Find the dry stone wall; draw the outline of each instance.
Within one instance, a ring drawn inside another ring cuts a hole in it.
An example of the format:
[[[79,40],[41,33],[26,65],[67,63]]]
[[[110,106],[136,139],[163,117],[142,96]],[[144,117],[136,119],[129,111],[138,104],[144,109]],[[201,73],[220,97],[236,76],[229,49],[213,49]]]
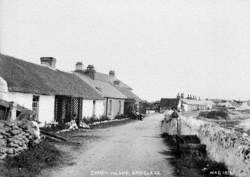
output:
[[[0,122],[0,159],[4,159],[8,156],[14,156],[27,149],[28,149],[29,142],[30,143],[36,143],[38,142],[40,137],[39,137],[37,128],[33,122],[29,121],[21,121],[19,122]]]
[[[219,125],[208,124],[204,124],[206,125],[201,126],[200,131],[199,129],[198,135],[201,140],[202,144],[206,144],[207,150],[208,153],[211,158],[216,161],[225,163],[227,166],[230,172],[235,175],[241,177],[249,177],[250,175],[250,142],[249,137],[245,136],[242,136],[242,134],[238,132],[219,127],[217,126]]]
[[[206,145],[206,149],[208,154],[211,159],[220,162],[224,163],[228,168],[232,175],[240,177],[250,177],[250,137],[239,132],[221,127],[217,124],[194,118],[190,117],[185,117],[181,116],[179,119],[179,123],[181,124],[181,129],[180,131],[182,135],[197,135],[201,141],[201,143]],[[162,132],[166,133],[171,132],[176,132],[176,125],[165,119],[162,126]],[[167,123],[169,125],[163,125]]]

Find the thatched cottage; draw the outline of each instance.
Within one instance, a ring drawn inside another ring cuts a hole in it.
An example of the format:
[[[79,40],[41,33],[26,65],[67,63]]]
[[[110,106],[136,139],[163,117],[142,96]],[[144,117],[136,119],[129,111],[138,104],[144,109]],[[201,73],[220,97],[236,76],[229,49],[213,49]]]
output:
[[[55,121],[62,123],[75,119],[79,121],[86,112],[94,112],[89,105],[85,103],[85,100],[94,100],[98,101],[104,99],[98,92],[81,79],[74,74],[61,71],[56,68],[56,59],[51,57],[41,57],[41,64],[36,64],[28,62],[12,57],[0,54],[0,97],[8,101],[13,101],[20,105],[35,111],[38,119],[42,125]]]
[[[117,115],[124,114],[124,105],[125,99],[127,99],[128,98],[124,95],[112,85],[109,83],[101,81],[96,78],[96,73],[95,69],[93,65],[88,65],[88,66],[84,71],[83,66],[83,64],[79,62],[76,65],[76,69],[74,73],[77,76],[85,82],[89,84],[89,85],[105,98],[105,100],[101,100],[97,102],[93,102],[93,106],[95,109],[95,116],[97,117],[101,117],[99,116],[104,115],[112,119]],[[91,114],[87,114],[89,115],[85,115],[85,117],[90,117]]]
[[[115,73],[114,71],[110,71],[109,74],[99,73],[101,72],[96,72],[94,67],[93,65],[89,65],[86,69],[83,68],[83,64],[79,61],[76,65],[76,67],[75,74],[90,85],[91,86],[96,89],[96,91],[102,95],[105,99],[103,102],[104,108],[103,113],[104,111],[104,115],[109,116],[107,117],[112,118],[115,116],[119,114],[127,114],[129,106],[135,107],[137,111],[139,111],[139,107],[142,100],[136,95],[132,92],[132,88],[128,86],[128,85],[116,78]]]

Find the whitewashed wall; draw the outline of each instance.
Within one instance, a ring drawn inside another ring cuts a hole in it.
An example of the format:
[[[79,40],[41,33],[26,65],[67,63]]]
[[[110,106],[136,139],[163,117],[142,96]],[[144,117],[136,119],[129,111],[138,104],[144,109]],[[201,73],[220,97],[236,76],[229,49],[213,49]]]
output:
[[[82,117],[87,118],[89,118],[93,116],[94,111],[94,107],[93,100],[83,100],[82,109]],[[99,118],[103,115],[105,114],[105,100],[96,100],[95,107],[95,114],[97,118]]]
[[[82,107],[82,117],[87,118],[89,118],[93,116],[93,100],[83,100]]]
[[[107,110],[108,114],[107,115],[110,119],[114,119],[115,116],[119,114],[124,114],[124,99],[114,99],[108,98],[108,105]],[[111,105],[110,106],[109,100],[112,100],[112,109],[111,114],[109,114],[109,110]],[[121,110],[119,110],[119,101],[121,101]],[[105,105],[106,107],[107,102]]]
[[[105,100],[96,100],[96,104],[95,113],[98,118],[99,118],[105,114]]]
[[[19,104],[19,105],[32,110],[32,106],[33,94],[22,93],[16,92],[9,92],[9,101],[12,101],[18,104]]]
[[[41,123],[41,127],[42,126],[46,123],[52,123],[50,122],[54,121],[54,110],[55,96],[47,96],[41,95],[39,101],[39,113],[38,118]]]
[[[50,122],[54,121],[54,109],[55,97],[53,96],[39,95],[39,106],[38,119],[41,123],[41,127],[42,126],[46,123],[50,123]],[[31,110],[32,110],[32,106],[33,94],[22,93],[16,92],[9,92],[9,101],[12,101],[22,106]]]

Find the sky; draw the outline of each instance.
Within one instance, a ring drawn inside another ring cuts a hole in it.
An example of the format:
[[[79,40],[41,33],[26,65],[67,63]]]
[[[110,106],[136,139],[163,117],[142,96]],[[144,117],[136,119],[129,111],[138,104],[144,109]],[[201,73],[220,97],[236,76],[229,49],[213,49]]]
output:
[[[163,97],[175,97],[178,91],[195,95],[203,98],[250,99],[250,0],[10,0],[0,0],[0,52],[9,55],[17,57],[31,62],[38,63],[41,56],[52,56],[57,58],[57,68],[66,71],[73,71],[76,61],[82,61],[85,67],[92,63],[97,71],[107,73],[111,70],[115,70],[117,77],[132,87],[139,96],[150,101],[157,100]]]

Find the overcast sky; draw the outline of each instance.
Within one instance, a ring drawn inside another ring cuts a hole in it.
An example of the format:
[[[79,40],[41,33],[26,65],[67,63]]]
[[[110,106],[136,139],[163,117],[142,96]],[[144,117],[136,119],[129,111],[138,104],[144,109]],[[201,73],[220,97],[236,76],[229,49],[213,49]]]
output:
[[[108,73],[109,70],[114,69],[118,77],[133,88],[140,97],[150,100],[155,100],[161,97],[174,97],[179,92],[189,93],[206,98],[250,99],[250,0],[0,0],[0,51],[5,54],[18,57],[32,62],[39,63],[39,56],[52,56],[57,58],[57,67],[62,70],[71,71],[77,61],[82,61],[84,65],[93,64],[97,71]]]

